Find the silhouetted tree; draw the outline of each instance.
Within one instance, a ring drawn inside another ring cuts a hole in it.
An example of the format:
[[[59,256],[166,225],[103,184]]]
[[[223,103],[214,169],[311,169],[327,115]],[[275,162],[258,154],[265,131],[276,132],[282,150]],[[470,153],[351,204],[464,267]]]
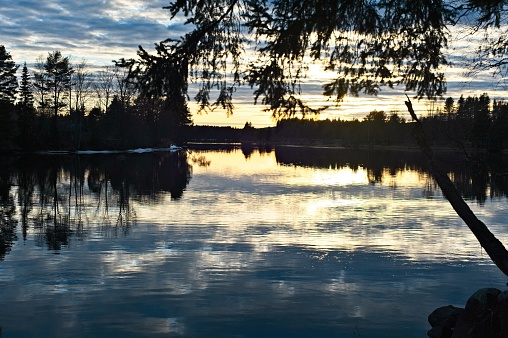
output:
[[[80,110],[84,111],[84,108],[90,96],[90,89],[92,85],[92,75],[88,69],[88,62],[84,59],[78,63],[74,65],[74,71],[72,74],[72,80],[74,91],[74,110]]]
[[[490,110],[490,100],[489,96],[485,93],[480,96],[477,100],[477,103],[474,109],[472,129],[472,141],[475,146],[483,148],[487,146],[487,140],[491,125]]]
[[[67,98],[71,82],[71,76],[74,71],[70,64],[69,57],[63,57],[60,51],[55,51],[50,53],[49,53],[44,65],[46,87],[51,96],[51,101],[50,105],[53,111],[53,116],[56,117],[61,108],[66,107],[65,99]]]
[[[14,141],[16,133],[14,126],[15,113],[14,110],[14,103],[18,84],[17,83],[16,72],[18,67],[14,62],[9,52],[7,52],[4,46],[0,44],[0,144],[1,142],[0,149],[10,150],[14,148]]]
[[[36,129],[37,125],[36,116],[34,105],[33,86],[25,61],[22,71],[21,80],[19,88],[19,101],[17,105],[18,113],[18,119],[19,139],[18,143],[21,148],[25,150],[32,150],[36,148]]]
[[[47,111],[48,103],[48,90],[46,81],[45,66],[45,59],[42,55],[37,57],[35,65],[35,69],[33,75],[34,80],[33,83],[35,91],[35,95],[36,99],[37,107],[42,115],[46,115]]]
[[[163,137],[175,137],[180,127],[191,124],[191,115],[186,102],[188,83],[188,61],[187,56],[174,54],[170,49],[158,48],[159,55],[154,57],[141,49],[138,53],[141,62],[136,66],[133,61],[121,61],[120,66],[129,66],[129,78],[134,84],[140,95],[136,100],[137,107],[144,106],[145,113],[149,113],[153,116],[146,116],[145,121],[155,121],[159,122],[158,127],[159,135]],[[168,58],[174,60],[169,63],[163,62]],[[180,56],[183,58],[177,60]]]
[[[21,82],[19,86],[19,103],[22,108],[33,108],[34,106],[33,85],[31,81],[27,66],[25,61],[22,69]]]
[[[190,125],[192,124],[191,113],[183,96],[179,95],[170,95],[165,100],[162,106],[157,123],[159,137],[168,140],[170,139],[174,142],[179,141],[181,136],[180,134],[181,127]]]
[[[387,116],[385,112],[381,111],[373,110],[364,118],[364,123],[366,124],[367,134],[367,142],[369,143],[373,142],[377,144],[383,143],[384,139],[383,134],[384,129],[384,125],[387,120]]]
[[[54,51],[49,53],[44,64],[44,72],[43,76],[41,90],[46,90],[48,96],[47,107],[51,111],[52,117],[51,128],[49,131],[49,147],[55,148],[60,146],[60,137],[57,118],[60,110],[68,105],[66,99],[69,99],[69,95],[71,83],[71,78],[73,71],[68,57],[63,57],[60,51]]]
[[[128,77],[129,73],[128,69],[120,67],[116,64],[113,71],[115,83],[114,88],[114,92],[118,99],[123,105],[126,108],[131,105],[136,93],[135,85]]]
[[[457,135],[457,141],[463,144],[466,141],[470,144],[477,147],[487,147],[488,134],[491,128],[490,103],[490,97],[485,93],[480,96],[481,97],[471,96],[465,98],[461,96],[457,103],[456,114],[456,124],[454,124],[454,128]],[[460,132],[456,132],[460,129]]]
[[[90,97],[90,89],[92,85],[91,75],[88,70],[88,66],[86,60],[82,60],[73,66],[74,70],[71,76],[71,85],[72,87],[70,93],[74,92],[74,107],[69,99],[69,108],[72,125],[72,137],[76,148],[80,148],[81,144],[85,113],[85,107],[86,103]]]
[[[128,111],[116,95],[113,98],[111,103],[107,110],[106,114],[104,116],[102,125],[104,130],[103,138],[109,140],[109,144],[113,144],[117,147],[124,142],[128,134],[128,125],[130,124],[131,116],[129,116]]]
[[[372,110],[364,119],[366,121],[370,121],[376,123],[384,123],[387,119],[386,113],[383,111]]]
[[[494,100],[492,110],[492,126],[489,138],[489,145],[491,150],[496,150],[498,151],[505,148],[508,143],[508,103]]]
[[[151,55],[140,46],[138,59],[123,63],[131,66],[131,74],[150,95],[167,96],[172,88],[178,88],[184,96],[187,92],[187,78],[199,79],[200,88],[195,98],[202,109],[224,108],[229,115],[233,110],[232,97],[237,87],[245,81],[254,88],[255,99],[268,106],[276,118],[319,112],[323,107],[310,107],[300,97],[302,79],[306,76],[308,60],[322,62],[324,69],[337,72],[337,78],[325,86],[324,93],[339,101],[346,95],[375,94],[384,86],[403,85],[407,91],[415,91],[418,97],[441,95],[445,89],[445,80],[439,66],[447,63],[442,51],[447,44],[446,23],[452,13],[452,8],[442,1],[405,2],[391,1],[374,2],[325,0],[305,1],[224,0],[213,1],[173,1],[167,8],[172,16],[187,16],[194,29],[179,40],[168,39],[156,45],[156,55]],[[245,50],[254,51],[255,57],[244,60]],[[211,99],[209,92],[217,88],[215,99]],[[243,72],[248,75],[244,78],[239,75]]]
[[[18,67],[14,62],[9,52],[7,52],[4,46],[0,44],[0,103],[13,105],[16,97],[16,93],[18,85],[17,83],[16,72]]]
[[[448,97],[445,101],[444,111],[448,114],[452,114],[454,111],[454,99],[452,97]]]

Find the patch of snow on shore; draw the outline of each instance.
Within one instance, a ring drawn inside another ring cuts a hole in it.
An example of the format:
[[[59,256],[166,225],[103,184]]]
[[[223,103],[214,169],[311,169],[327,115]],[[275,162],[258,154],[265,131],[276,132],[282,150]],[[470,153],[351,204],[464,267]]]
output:
[[[53,154],[57,155],[66,154],[91,155],[96,154],[112,154],[129,153],[133,153],[137,154],[155,152],[176,152],[182,150],[183,148],[173,145],[166,148],[141,148],[126,150],[88,150],[66,151],[55,151],[39,152],[42,154]]]

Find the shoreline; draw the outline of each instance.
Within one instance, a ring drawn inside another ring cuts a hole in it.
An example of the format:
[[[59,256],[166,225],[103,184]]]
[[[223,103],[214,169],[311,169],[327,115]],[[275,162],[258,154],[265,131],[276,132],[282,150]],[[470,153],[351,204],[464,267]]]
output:
[[[128,149],[111,149],[89,150],[52,150],[29,152],[18,151],[8,152],[0,152],[0,156],[50,155],[97,155],[120,154],[136,154],[160,152],[176,152],[194,147],[206,147],[211,149],[223,147],[231,147],[236,148],[249,147],[267,150],[277,147],[296,148],[334,149],[355,150],[373,150],[400,152],[421,152],[420,148],[415,144],[397,145],[375,145],[371,144],[345,145],[338,142],[326,142],[326,140],[312,139],[307,140],[299,139],[301,140],[269,141],[252,141],[248,140],[232,141],[200,140],[193,140],[177,145],[174,144],[168,147],[152,147]],[[463,148],[448,146],[433,146],[432,150],[437,153],[464,153],[466,152]],[[487,149],[479,148],[468,148],[467,152],[478,154],[482,153],[486,154],[491,153]],[[503,155],[508,154],[508,150],[504,150],[494,153]]]
[[[198,145],[211,146],[215,145],[220,146],[235,146],[240,147],[243,145],[247,145],[258,148],[279,147],[310,148],[328,149],[367,150],[379,150],[396,151],[421,152],[420,148],[416,145],[370,145],[366,144],[360,145],[343,145],[338,143],[320,142],[315,142],[318,140],[313,140],[309,143],[285,141],[268,142],[250,141],[231,142],[203,141],[191,141],[185,143],[184,148],[188,145]],[[452,152],[463,153],[463,149],[457,147],[445,146],[432,146],[433,151],[440,153],[448,153]],[[467,149],[474,153],[488,153],[487,149],[475,148]],[[506,153],[504,150],[502,153]]]

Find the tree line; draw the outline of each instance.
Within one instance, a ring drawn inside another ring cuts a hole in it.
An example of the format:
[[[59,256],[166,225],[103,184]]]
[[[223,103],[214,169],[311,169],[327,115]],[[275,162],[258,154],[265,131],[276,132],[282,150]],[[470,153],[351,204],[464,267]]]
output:
[[[74,64],[69,57],[64,57],[60,51],[49,52],[47,56],[38,57],[32,71],[28,69],[26,62],[22,65],[19,82],[17,74],[19,67],[4,46],[0,44],[0,134],[1,138],[0,151],[74,150],[79,149],[122,149],[135,147],[166,146],[178,139],[180,126],[191,124],[189,109],[179,111],[179,115],[161,99],[152,99],[140,94],[133,80],[129,78],[127,69],[115,65],[102,67],[97,71],[93,72],[85,59]]]
[[[372,110],[363,119],[343,120],[339,119],[289,118],[279,120],[275,127],[261,128],[255,128],[248,121],[242,129],[227,127],[195,126],[185,128],[186,139],[198,142],[232,142],[257,143],[263,145],[286,144],[319,145],[332,145],[344,147],[373,146],[416,146],[414,138],[412,134],[414,125],[413,121],[408,121],[395,112],[388,113],[384,111]],[[488,94],[484,93],[480,96],[461,97],[456,101],[450,97],[445,100],[442,106],[437,108],[435,113],[420,118],[426,130],[433,145],[440,147],[448,147],[466,149],[484,149],[494,153],[508,148],[508,102],[501,100],[491,100]]]
[[[322,120],[299,118],[287,118],[279,120],[275,128],[256,129],[248,122],[243,129],[191,126],[191,116],[186,104],[155,95],[143,95],[128,69],[116,65],[105,67],[93,73],[85,60],[73,63],[59,51],[50,52],[46,57],[38,56],[33,70],[29,71],[26,62],[22,67],[19,83],[17,77],[18,66],[4,47],[0,45],[0,134],[2,138],[0,150],[5,151],[69,150],[80,149],[121,149],[137,147],[168,146],[171,142],[193,140],[202,141],[298,143],[325,142],[343,146],[376,145],[414,145],[410,123],[396,113],[387,114],[383,111],[373,110],[361,120]],[[455,102],[453,98],[448,98],[436,113],[422,118],[431,139],[435,145],[483,148],[493,151],[505,149],[508,143],[508,102],[492,100],[486,93],[480,96],[461,97]]]
[[[420,118],[425,128],[433,145],[469,149],[474,148],[492,151],[500,151],[508,147],[508,102],[501,100],[491,100],[488,94],[484,93],[480,96],[461,97],[456,101],[450,97],[445,100],[443,105],[434,113]],[[279,142],[286,141],[292,143],[302,142],[307,144],[311,141],[331,143],[342,146],[377,145],[384,146],[403,145],[414,145],[415,141],[412,133],[413,123],[393,112],[389,114],[383,111],[373,110],[361,120],[357,119],[351,120],[332,119],[321,120],[292,118],[279,121],[276,127],[270,134],[270,138]]]

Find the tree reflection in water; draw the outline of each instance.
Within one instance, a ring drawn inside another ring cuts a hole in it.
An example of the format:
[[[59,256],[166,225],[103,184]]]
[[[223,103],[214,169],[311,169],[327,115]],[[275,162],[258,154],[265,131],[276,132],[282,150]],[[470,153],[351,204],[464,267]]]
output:
[[[14,202],[14,198],[11,189],[12,185],[8,177],[0,174],[0,261],[4,258],[6,253],[10,251],[13,242],[17,239],[16,232],[16,226],[17,222],[15,218],[16,210]]]
[[[356,171],[360,168],[367,170],[368,177],[371,184],[381,183],[385,179],[398,173],[410,169],[429,176],[429,180],[424,189],[424,194],[431,196],[438,188],[428,173],[429,168],[426,159],[417,151],[401,151],[353,149],[319,148],[291,147],[276,147],[276,155],[278,163],[289,165],[296,165],[317,168],[330,168],[334,169],[348,167]],[[482,204],[489,198],[508,197],[508,158],[499,154],[490,154],[482,153],[466,158],[463,153],[447,153],[437,154],[441,161],[443,167],[466,200],[473,200]]]
[[[23,240],[27,240],[27,234],[33,232],[37,246],[44,246],[56,253],[71,244],[71,240],[81,240],[87,236],[87,224],[98,223],[103,234],[116,236],[120,233],[127,234],[131,225],[136,222],[136,213],[132,201],[147,203],[162,203],[168,194],[172,200],[181,198],[191,177],[192,167],[188,164],[186,152],[170,153],[154,153],[111,155],[75,156],[71,155],[59,156],[53,155],[24,157],[4,160],[0,166],[0,260],[4,259],[17,239],[17,223],[21,223]]]
[[[191,177],[192,169],[191,163],[201,166],[210,166],[206,156],[188,155],[192,152],[170,153],[120,154],[113,155],[63,156],[52,155],[15,158],[3,158],[0,162],[0,260],[4,259],[17,239],[17,225],[21,226],[23,240],[27,239],[28,234],[33,234],[36,244],[58,253],[62,248],[71,246],[73,240],[84,240],[92,231],[99,231],[101,236],[112,236],[127,235],[136,221],[135,202],[143,204],[162,204],[169,199],[176,200],[181,199]],[[355,171],[366,169],[370,184],[377,184],[392,178],[410,169],[429,178],[422,190],[424,196],[435,196],[434,192],[438,189],[428,173],[427,165],[419,152],[295,147],[275,147],[275,157],[279,164],[319,168],[338,169],[347,167]],[[475,159],[464,160],[462,154],[454,157],[446,153],[444,164],[448,173],[465,198],[482,203],[489,198],[508,198],[508,161],[501,156],[478,155]],[[207,148],[197,147],[198,154],[206,154]],[[252,150],[271,153],[272,148]],[[220,151],[233,152],[233,147],[226,147]]]

